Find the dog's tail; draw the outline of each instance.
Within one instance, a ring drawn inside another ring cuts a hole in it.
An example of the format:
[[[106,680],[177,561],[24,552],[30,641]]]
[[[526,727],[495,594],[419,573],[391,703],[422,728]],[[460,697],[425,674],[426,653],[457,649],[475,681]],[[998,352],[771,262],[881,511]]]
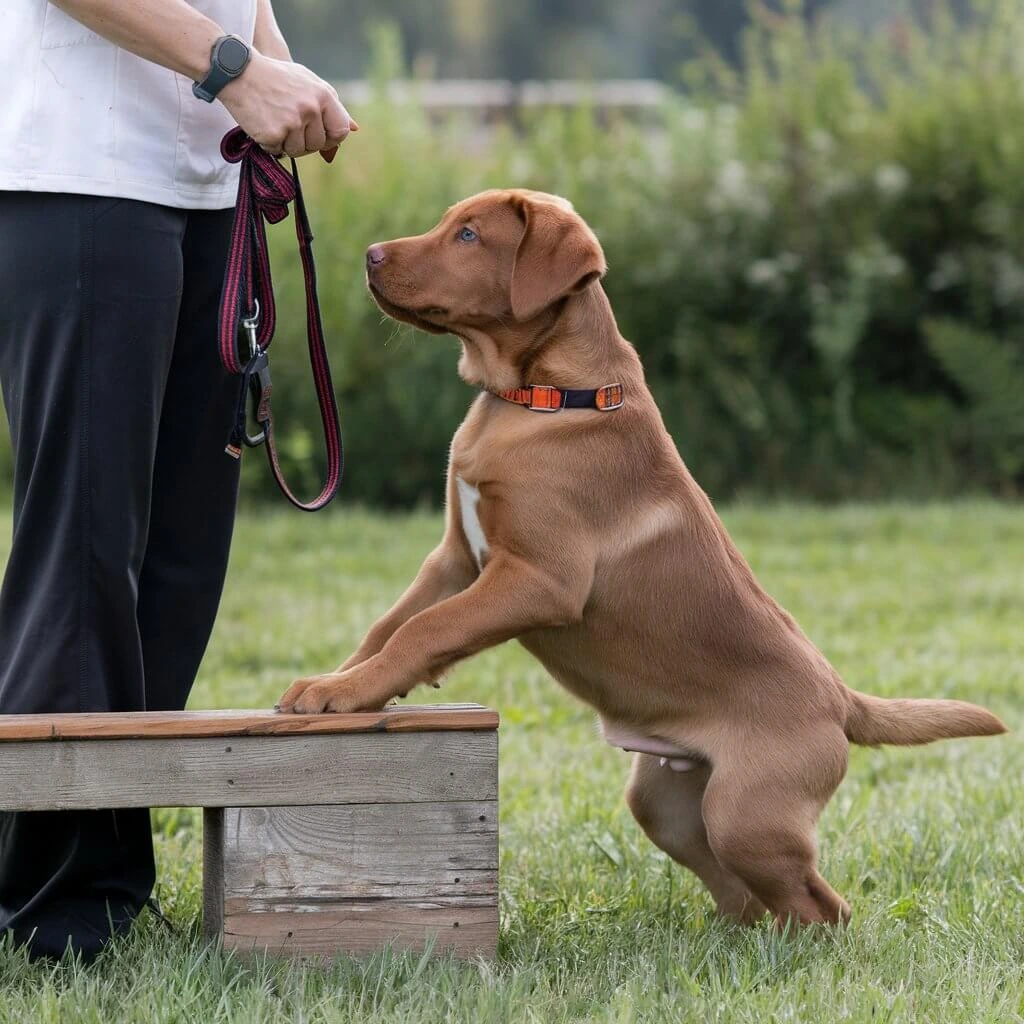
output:
[[[961,737],[996,735],[1007,732],[1006,726],[994,715],[980,706],[958,700],[906,699],[886,699],[850,690],[848,694],[850,702],[844,731],[849,740],[860,745],[874,746],[883,744],[906,745],[924,744],[941,739]]]

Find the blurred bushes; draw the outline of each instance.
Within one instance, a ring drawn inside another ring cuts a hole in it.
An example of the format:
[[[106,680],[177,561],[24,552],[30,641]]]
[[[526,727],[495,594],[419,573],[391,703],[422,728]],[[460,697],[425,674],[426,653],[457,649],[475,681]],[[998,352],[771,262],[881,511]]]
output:
[[[774,21],[750,36],[744,76],[711,61],[690,70],[691,98],[667,105],[656,125],[632,125],[589,110],[532,115],[521,131],[483,140],[466,124],[432,129],[419,109],[378,103],[357,113],[363,127],[331,169],[303,163],[316,227],[323,304],[349,453],[344,500],[394,505],[439,501],[449,439],[473,395],[456,377],[457,341],[425,336],[382,320],[363,288],[362,259],[368,242],[427,230],[450,203],[487,186],[523,185],[568,195],[601,236],[611,268],[606,283],[624,334],[638,347],[669,427],[698,480],[716,497],[752,492],[822,497],[947,494],[982,489],[1014,494],[1024,480],[1024,72],[1024,16],[1009,2],[993,4],[967,29],[937,15],[927,32],[905,23],[880,40],[843,39],[796,19]],[[278,283],[286,316],[276,343],[277,409],[290,471],[314,487],[316,419],[303,361],[301,283],[287,230],[279,230]],[[382,79],[397,71],[387,33],[377,41]]]
[[[1024,61],[1024,18],[1015,2],[992,2],[967,28],[937,15],[927,31],[902,23],[882,39],[843,39],[794,19],[774,19],[750,36],[743,76],[712,60],[690,69],[688,98],[667,104],[655,124],[636,125],[589,110],[524,115],[525,124],[486,138],[468,124],[430,125],[419,108],[378,102],[355,112],[362,126],[330,169],[307,159],[302,168],[316,236],[320,290],[348,450],[343,500],[391,506],[439,502],[449,440],[474,393],[456,377],[457,341],[414,333],[383,320],[364,289],[362,262],[367,243],[429,229],[449,204],[486,186],[522,185],[565,194],[595,227],[611,267],[605,283],[625,335],[638,347],[667,423],[694,474],[715,498],[751,492],[820,498],[945,495],[972,489],[1016,494],[1024,480]],[[273,231],[280,316],[273,352],[277,425],[287,472],[310,493],[319,480],[318,421],[306,365],[302,284],[289,221]],[[376,39],[378,78],[398,75],[395,41],[385,32]],[[247,454],[248,493],[274,493],[260,455]]]

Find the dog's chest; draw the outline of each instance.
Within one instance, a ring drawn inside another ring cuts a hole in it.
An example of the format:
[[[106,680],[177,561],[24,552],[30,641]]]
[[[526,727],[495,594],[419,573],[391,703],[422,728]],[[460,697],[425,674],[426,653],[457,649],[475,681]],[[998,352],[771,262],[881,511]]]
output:
[[[457,475],[456,480],[462,529],[478,567],[481,571],[488,554],[488,544],[479,517],[480,490]]]

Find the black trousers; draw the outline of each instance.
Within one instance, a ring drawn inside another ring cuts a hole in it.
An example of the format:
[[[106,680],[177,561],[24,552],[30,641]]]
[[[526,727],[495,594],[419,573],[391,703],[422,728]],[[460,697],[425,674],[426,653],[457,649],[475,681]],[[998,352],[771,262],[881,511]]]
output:
[[[0,714],[183,709],[213,626],[227,564],[238,486],[238,464],[224,453],[238,385],[220,368],[216,343],[217,310],[233,211],[185,211],[130,200],[55,194],[0,192],[0,378],[15,456],[13,545],[0,592]],[[113,933],[124,931],[146,903],[155,880],[148,809],[108,811],[0,813],[0,936],[7,929],[36,956],[59,956],[68,946],[90,959]]]

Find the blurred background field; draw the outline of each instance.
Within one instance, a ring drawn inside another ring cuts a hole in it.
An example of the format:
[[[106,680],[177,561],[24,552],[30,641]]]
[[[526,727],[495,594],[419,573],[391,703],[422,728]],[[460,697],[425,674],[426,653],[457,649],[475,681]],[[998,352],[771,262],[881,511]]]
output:
[[[428,229],[450,203],[485,186],[522,185],[566,194],[597,230],[611,267],[605,283],[625,335],[638,347],[666,421],[690,467],[714,498],[763,493],[818,498],[950,495],[966,491],[1016,495],[1024,479],[1024,21],[1017,2],[981,2],[967,16],[939,3],[877,7],[868,32],[850,14],[868,18],[870,5],[818,3],[782,16],[758,4],[629,4],[629,23],[660,56],[623,68],[596,55],[579,67],[564,53],[479,64],[449,55],[466,23],[455,0],[447,17],[435,11],[433,38],[407,20],[370,26],[355,58],[351,31],[329,70],[343,77],[368,73],[373,96],[354,107],[363,127],[330,170],[304,163],[315,212],[326,318],[349,448],[346,500],[394,506],[439,501],[447,443],[473,394],[454,374],[457,343],[384,323],[364,290],[361,258],[368,242]],[[436,74],[565,75],[569,72],[661,74],[661,100],[642,107],[589,104],[438,113],[417,100],[431,83],[406,80],[411,68],[425,65]],[[278,258],[285,305],[296,313],[283,322],[276,363],[287,378],[276,394],[292,470],[313,481],[315,416],[301,368],[303,328],[295,260]],[[582,38],[603,37],[618,54],[623,5],[539,4],[527,20],[539,52],[572,24]],[[312,59],[317,54],[308,0],[288,15]],[[485,20],[504,53],[517,39],[497,4]],[[400,79],[407,85],[396,101],[387,87]],[[249,493],[268,486],[261,466]],[[373,4],[374,17],[404,6]],[[290,258],[287,227],[275,233]],[[359,5],[343,5],[354,28]]]
[[[494,3],[483,0],[330,3],[296,0],[276,5],[297,57],[341,80],[365,75],[349,101],[362,126],[330,169],[308,159],[302,166],[314,222],[324,313],[349,453],[343,501],[392,507],[438,504],[449,438],[474,394],[455,375],[457,343],[383,321],[363,287],[363,254],[370,241],[426,231],[450,203],[487,186],[523,185],[568,195],[601,236],[611,266],[605,283],[625,334],[638,348],[667,423],[694,474],[715,499],[758,494],[821,499],[1018,494],[1024,478],[1024,14],[1017,0],[980,0],[975,4],[755,3]],[[290,221],[273,231],[282,318],[273,354],[278,431],[289,474],[310,491],[319,475],[318,423],[306,366],[300,278]],[[261,458],[249,456],[247,496],[255,501],[274,493]],[[524,86],[523,77],[575,76],[568,104],[557,89]],[[435,93],[446,84],[464,99],[438,106]],[[464,75],[502,79],[497,86]]]

